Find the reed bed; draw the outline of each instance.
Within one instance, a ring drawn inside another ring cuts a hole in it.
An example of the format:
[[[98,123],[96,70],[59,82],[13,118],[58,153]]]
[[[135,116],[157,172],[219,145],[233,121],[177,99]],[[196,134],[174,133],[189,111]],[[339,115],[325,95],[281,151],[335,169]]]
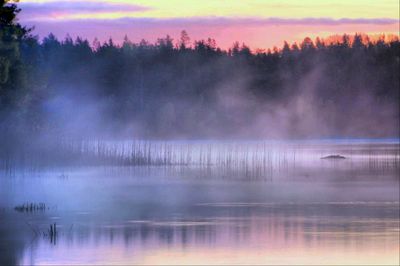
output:
[[[18,205],[14,207],[14,210],[18,212],[28,212],[30,213],[35,212],[44,211],[48,209],[49,209],[46,205],[45,203],[23,203],[25,204]]]
[[[91,156],[99,160],[105,161],[109,160],[128,165],[203,165],[226,166],[249,166],[290,165],[297,161],[308,162],[320,161],[320,158],[332,154],[341,154],[350,160],[383,162],[388,163],[399,163],[400,159],[399,152],[399,144],[377,146],[379,145],[332,145],[288,144],[256,142],[173,142],[139,141],[82,141],[78,142],[69,142],[64,145],[64,150],[83,156]]]
[[[309,166],[330,167],[343,166],[367,168],[373,170],[400,168],[400,155],[398,143],[384,144],[351,144],[297,143],[274,143],[263,141],[246,141],[238,142],[216,141],[211,142],[193,141],[184,142],[172,141],[131,141],[69,140],[64,139],[35,149],[28,149],[17,156],[13,154],[8,157],[0,154],[0,168],[9,170],[11,165],[34,165],[30,162],[35,161],[35,167],[54,165],[79,165],[88,166],[92,165],[125,166],[157,166],[201,168],[216,168],[222,173],[240,172],[243,176],[260,175],[270,176],[274,173]],[[339,162],[332,160],[321,160],[320,158],[332,154],[340,154],[347,158]]]

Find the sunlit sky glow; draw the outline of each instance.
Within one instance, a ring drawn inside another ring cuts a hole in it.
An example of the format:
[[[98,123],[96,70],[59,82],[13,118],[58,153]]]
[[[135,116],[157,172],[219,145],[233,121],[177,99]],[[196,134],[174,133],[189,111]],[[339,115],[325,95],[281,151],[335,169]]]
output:
[[[390,34],[399,34],[399,0],[393,0],[326,0],[322,1],[308,0],[205,0],[116,0],[93,0],[89,1],[75,0],[64,1],[50,0],[41,1],[33,0],[22,0],[19,4],[22,9],[20,16],[20,22],[26,25],[35,26],[35,33],[42,37],[52,32],[61,39],[68,34],[74,38],[78,35],[92,40],[96,37],[103,41],[111,37],[117,42],[121,41],[126,34],[133,41],[139,41],[144,38],[153,41],[168,34],[177,39],[181,30],[185,29],[189,34],[192,40],[205,39],[209,37],[216,39],[217,43],[224,48],[231,46],[234,41],[244,42],[254,48],[270,48],[274,46],[281,46],[284,40],[291,42],[302,40],[305,36],[318,36],[325,37],[330,35],[347,33]]]

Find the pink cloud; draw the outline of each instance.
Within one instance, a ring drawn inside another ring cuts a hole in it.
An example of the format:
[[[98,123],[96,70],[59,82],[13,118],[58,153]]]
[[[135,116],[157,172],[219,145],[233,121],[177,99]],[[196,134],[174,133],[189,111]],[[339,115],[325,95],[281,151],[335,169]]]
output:
[[[326,18],[316,19],[312,18],[304,19],[292,19],[270,18],[266,19],[252,18],[192,18],[162,19],[140,18],[125,18],[113,20],[70,20],[54,22],[39,21],[33,22],[36,26],[36,33],[43,37],[51,32],[62,38],[69,33],[72,37],[81,36],[91,40],[96,37],[103,41],[111,37],[117,42],[121,42],[124,36],[128,35],[131,40],[137,42],[143,39],[153,41],[168,34],[177,40],[182,29],[188,32],[192,40],[205,39],[209,37],[214,38],[219,46],[226,48],[230,47],[234,41],[244,42],[254,48],[270,48],[274,46],[281,47],[284,40],[291,42],[298,41],[307,36],[356,33],[394,33],[398,32],[398,21],[391,19],[343,19],[337,20]]]

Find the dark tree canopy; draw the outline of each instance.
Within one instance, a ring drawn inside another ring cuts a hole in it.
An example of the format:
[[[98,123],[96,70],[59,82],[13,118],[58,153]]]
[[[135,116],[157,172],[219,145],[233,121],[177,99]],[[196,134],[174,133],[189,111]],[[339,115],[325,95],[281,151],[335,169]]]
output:
[[[58,40],[52,33],[41,41],[29,35],[28,30],[17,23],[16,16],[19,11],[15,4],[2,1],[0,11],[0,114],[3,122],[0,128],[10,130],[14,127],[40,134],[40,132],[61,132],[65,134],[111,134],[120,136],[197,138],[210,137],[330,137],[335,136],[370,137],[393,137],[399,135],[399,37],[382,36],[377,39],[361,34],[337,36],[325,39],[318,38],[314,41],[308,37],[298,44],[284,43],[282,49],[252,51],[246,44],[235,42],[229,50],[220,49],[214,39],[191,40],[187,32],[183,30],[179,39],[174,41],[169,35],[153,43],[143,40],[138,43],[132,42],[127,35],[120,46],[111,39],[101,44],[97,39],[93,43],[81,38],[73,39],[68,36],[63,40]]]
[[[24,67],[25,67],[21,59],[21,55],[20,46],[27,40],[30,29],[21,26],[17,21],[17,15],[20,11],[20,10],[15,3],[7,0],[1,0],[0,3],[0,93],[0,105],[7,105],[14,104],[18,101],[17,97],[23,97],[21,94],[17,95],[21,89],[27,85],[24,82]]]

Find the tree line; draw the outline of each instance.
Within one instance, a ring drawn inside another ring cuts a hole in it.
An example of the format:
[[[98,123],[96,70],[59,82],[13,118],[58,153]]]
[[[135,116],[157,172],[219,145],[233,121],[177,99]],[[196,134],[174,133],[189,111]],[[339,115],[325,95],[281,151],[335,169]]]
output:
[[[167,138],[171,137],[194,138],[231,136],[236,137],[335,137],[339,136],[364,137],[391,137],[399,135],[399,37],[388,38],[384,36],[376,39],[360,34],[338,36],[334,39],[306,38],[300,43],[289,44],[285,42],[282,48],[254,51],[244,44],[234,43],[230,49],[220,49],[214,39],[191,41],[187,31],[182,31],[180,39],[175,41],[169,35],[153,43],[143,40],[139,43],[131,42],[127,36],[121,44],[117,44],[111,39],[103,43],[96,40],[91,43],[87,40],[79,37],[74,40],[70,37],[60,40],[51,34],[40,40],[34,34],[34,30],[21,26],[16,20],[19,10],[17,6],[2,0],[0,6],[0,131],[5,132],[22,132],[32,134],[51,132],[63,134],[110,134],[141,137]]]

